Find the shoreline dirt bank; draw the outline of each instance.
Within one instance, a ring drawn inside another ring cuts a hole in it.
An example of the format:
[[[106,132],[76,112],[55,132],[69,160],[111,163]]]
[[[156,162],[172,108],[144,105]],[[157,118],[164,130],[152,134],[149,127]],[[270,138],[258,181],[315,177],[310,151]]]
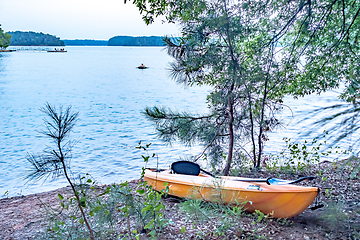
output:
[[[180,200],[170,197],[162,199],[166,207],[164,217],[172,220],[172,224],[164,228],[158,239],[236,239],[257,239],[262,236],[266,239],[360,239],[360,184],[358,178],[350,179],[346,168],[340,171],[336,165],[327,163],[318,166],[321,170],[321,176],[317,176],[316,180],[305,184],[321,187],[320,200],[326,206],[314,211],[307,209],[298,216],[284,220],[268,218],[260,222],[255,221],[257,217],[252,214],[244,213],[240,220],[241,231],[234,232],[229,235],[219,237],[212,234],[215,223],[222,219],[212,219],[208,221],[198,222],[191,220],[187,214],[179,210]],[[46,231],[49,223],[44,217],[46,215],[44,206],[60,206],[58,193],[64,196],[69,196],[71,188],[65,187],[56,190],[23,196],[0,199],[0,239],[34,239]],[[257,173],[257,177],[268,176],[270,173]],[[290,178],[290,174],[281,174],[276,177]],[[122,231],[127,231],[126,227],[119,225]],[[131,186],[136,187],[136,181],[131,181]],[[143,233],[140,239],[149,239]],[[320,169],[316,169],[312,174],[318,173]],[[186,233],[180,231],[184,226]]]

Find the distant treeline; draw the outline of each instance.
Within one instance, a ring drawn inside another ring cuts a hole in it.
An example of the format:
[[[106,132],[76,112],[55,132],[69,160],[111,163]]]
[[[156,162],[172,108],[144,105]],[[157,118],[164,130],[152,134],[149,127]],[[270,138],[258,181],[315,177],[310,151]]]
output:
[[[11,36],[10,46],[65,46],[65,43],[58,38],[58,37],[51,35],[42,33],[42,32],[38,33],[30,31],[31,32],[14,31],[16,32],[8,32],[12,37]]]
[[[10,45],[13,46],[76,46],[164,46],[163,37],[157,36],[143,36],[139,37],[125,36],[116,36],[109,39],[108,41],[104,40],[98,40],[86,39],[82,40],[78,39],[72,40],[61,40],[58,37],[40,32],[41,33],[32,32],[15,31],[11,32],[7,32],[12,35]]]
[[[146,36],[139,37],[125,36],[116,36],[111,38],[110,38],[108,42],[108,46],[164,46],[163,37],[155,36],[146,37]]]
[[[82,40],[76,39],[74,40],[62,40],[65,44],[67,46],[106,46],[108,45],[108,41],[106,40],[87,40],[89,39]]]
[[[62,40],[65,44],[67,46],[164,46],[163,40],[162,42],[163,37],[157,36],[149,36],[151,37],[144,36],[140,37],[124,36],[117,36],[109,39],[108,41],[104,40],[91,40],[87,39],[83,40],[78,39],[74,40]]]

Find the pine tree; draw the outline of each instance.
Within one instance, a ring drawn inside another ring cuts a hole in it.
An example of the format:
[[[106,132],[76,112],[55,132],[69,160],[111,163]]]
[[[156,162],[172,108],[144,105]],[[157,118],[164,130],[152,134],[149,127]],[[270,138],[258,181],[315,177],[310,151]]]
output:
[[[210,156],[213,164],[223,166],[223,174],[228,175],[235,152],[244,151],[250,141],[251,147],[247,147],[252,151],[247,155],[252,159],[254,167],[259,168],[264,145],[267,139],[266,132],[279,124],[276,114],[280,108],[282,95],[278,91],[282,81],[281,76],[276,75],[278,66],[274,57],[275,43],[269,44],[270,35],[263,31],[266,26],[261,21],[250,24],[252,18],[251,14],[237,11],[241,6],[234,4],[230,5],[227,0],[207,1],[192,2],[188,9],[197,9],[187,15],[189,20],[182,22],[182,29],[183,37],[179,40],[166,38],[168,53],[176,59],[171,65],[171,75],[179,83],[186,86],[205,85],[212,87],[212,91],[208,97],[209,113],[202,116],[194,115],[184,112],[174,112],[168,109],[159,107],[146,108],[144,112],[148,118],[156,124],[157,130],[161,139],[168,142],[178,139],[188,145],[198,142],[204,144],[204,153]],[[226,156],[226,162],[222,162],[223,156]]]
[[[350,104],[358,103],[359,96],[359,86],[360,66],[358,62],[360,54],[359,36],[360,32],[360,2],[349,0],[322,0],[302,1],[274,0],[270,1],[188,0],[133,0],[147,24],[151,24],[158,15],[164,15],[168,21],[180,23],[182,27],[183,40],[178,44],[168,43],[169,47],[177,50],[173,51],[176,61],[173,67],[174,77],[186,84],[206,84],[213,87],[213,92],[209,95],[210,115],[216,117],[222,114],[221,119],[225,119],[221,125],[229,127],[211,131],[214,136],[228,137],[228,160],[224,169],[226,174],[230,164],[234,145],[239,146],[238,142],[249,140],[252,146],[252,157],[255,167],[259,167],[264,142],[266,138],[265,132],[278,124],[277,117],[272,113],[281,108],[282,97],[287,94],[298,98],[308,94],[325,92],[330,89],[338,88],[342,83],[345,87],[340,97]],[[166,119],[168,126],[161,124],[160,118],[153,118],[159,130],[164,131],[169,125],[170,119]],[[221,152],[221,146],[215,143],[221,138],[215,137],[205,149],[213,147]],[[357,112],[358,105],[354,105],[351,111]],[[274,51],[275,47],[279,47],[279,53]],[[214,121],[211,126],[219,126]],[[191,122],[196,122],[193,115]],[[166,112],[161,113],[166,117]]]

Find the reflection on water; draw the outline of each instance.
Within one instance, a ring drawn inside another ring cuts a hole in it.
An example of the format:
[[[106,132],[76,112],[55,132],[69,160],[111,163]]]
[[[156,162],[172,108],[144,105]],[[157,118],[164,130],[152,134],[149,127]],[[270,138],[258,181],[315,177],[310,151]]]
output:
[[[12,54],[10,53],[1,53],[0,51],[0,77],[3,76],[4,73],[5,75],[5,69],[7,62],[8,57],[9,59],[9,54]],[[0,78],[0,83],[1,83],[4,81]]]
[[[3,84],[7,83],[6,82],[4,79],[6,69],[7,61],[9,58],[9,54],[12,54],[10,53],[0,53],[0,101],[2,98],[1,96],[4,95],[3,88]]]

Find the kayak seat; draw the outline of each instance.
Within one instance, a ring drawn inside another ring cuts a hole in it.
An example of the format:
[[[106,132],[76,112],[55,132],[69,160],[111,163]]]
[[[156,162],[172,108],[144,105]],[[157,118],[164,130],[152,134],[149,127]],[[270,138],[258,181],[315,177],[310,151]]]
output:
[[[178,162],[173,162],[171,166],[172,173],[179,174],[191,175],[198,176],[200,172],[200,166],[197,164],[192,162],[186,161],[176,161]]]

